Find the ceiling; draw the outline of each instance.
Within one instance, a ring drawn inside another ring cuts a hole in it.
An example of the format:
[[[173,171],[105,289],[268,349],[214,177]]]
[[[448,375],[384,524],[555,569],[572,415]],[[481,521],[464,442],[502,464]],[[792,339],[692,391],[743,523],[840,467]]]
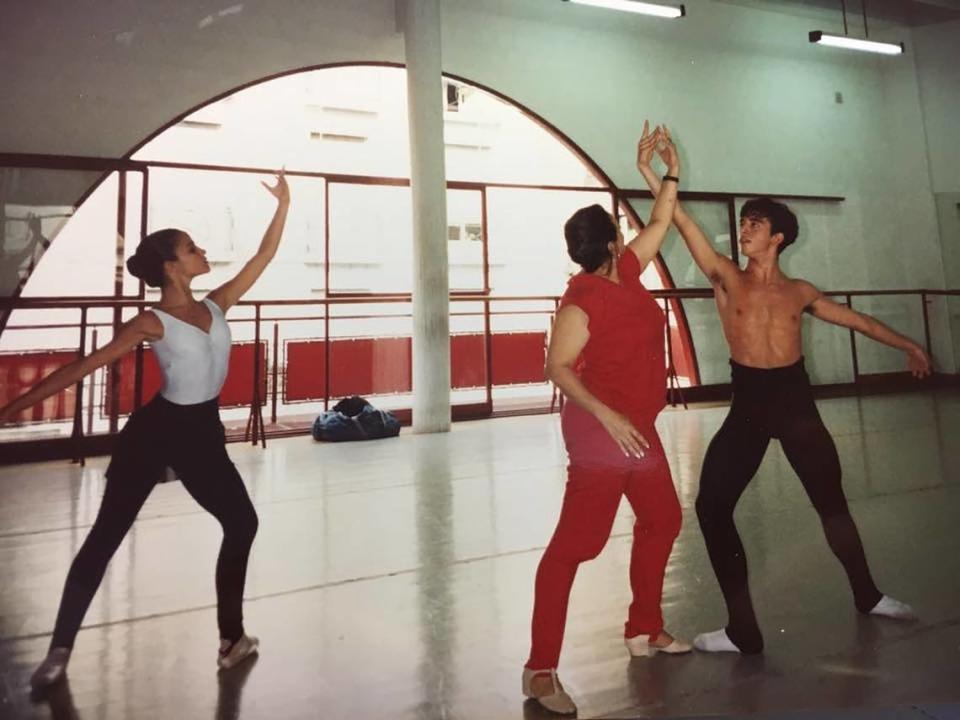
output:
[[[870,25],[880,27],[891,24],[918,26],[948,22],[960,19],[960,0],[845,0],[848,20],[852,26],[862,25],[862,2],[866,3],[867,18]],[[825,11],[836,12],[841,17],[841,0],[717,0],[723,2],[748,6],[760,9],[765,8],[787,11],[794,11],[800,15],[821,17]]]

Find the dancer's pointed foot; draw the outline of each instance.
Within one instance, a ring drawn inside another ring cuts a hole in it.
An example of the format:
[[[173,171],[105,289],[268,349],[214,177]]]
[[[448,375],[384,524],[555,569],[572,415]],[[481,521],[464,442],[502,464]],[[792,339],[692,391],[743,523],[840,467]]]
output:
[[[33,691],[37,692],[56,683],[65,677],[67,664],[71,653],[71,648],[58,647],[51,649],[46,657],[31,676],[30,684]]]
[[[741,651],[730,639],[725,629],[721,629],[715,631],[699,634],[694,638],[693,645],[697,650],[705,652],[729,652],[740,653]]]
[[[221,669],[229,669],[235,666],[247,658],[258,653],[259,642],[258,638],[245,635],[233,642],[222,639],[217,662]]]
[[[884,595],[880,600],[869,612],[870,615],[885,617],[898,620],[917,620],[917,614],[911,606],[888,596]]]

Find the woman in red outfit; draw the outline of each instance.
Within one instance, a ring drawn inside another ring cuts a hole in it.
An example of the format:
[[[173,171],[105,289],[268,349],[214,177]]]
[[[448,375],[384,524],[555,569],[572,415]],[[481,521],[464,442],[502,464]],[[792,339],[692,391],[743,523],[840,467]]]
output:
[[[626,496],[636,516],[630,570],[633,597],[625,627],[625,643],[632,656],[685,652],[691,648],[664,631],[660,604],[665,567],[681,523],[681,511],[669,469],[654,423],[666,397],[666,367],[664,349],[664,316],[657,302],[639,281],[643,268],[655,258],[670,226],[677,195],[679,159],[668,135],[658,127],[652,134],[646,121],[638,149],[638,163],[647,162],[658,147],[669,168],[646,227],[627,246],[615,220],[599,204],[580,209],[567,222],[564,229],[569,254],[583,269],[570,280],[556,317],[546,363],[546,373],[570,401],[563,408],[561,424],[569,461],[565,495],[557,528],[542,558],[536,576],[531,653],[523,674],[523,693],[556,713],[575,713],[577,707],[562,688],[556,675],[571,588],[579,564],[597,556],[607,541],[622,494]]]

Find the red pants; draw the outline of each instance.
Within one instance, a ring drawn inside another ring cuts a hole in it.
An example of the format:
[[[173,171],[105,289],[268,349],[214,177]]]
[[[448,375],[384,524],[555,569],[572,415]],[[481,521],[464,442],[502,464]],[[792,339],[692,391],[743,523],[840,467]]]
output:
[[[651,445],[643,459],[627,458],[597,421],[571,402],[564,409],[563,430],[570,461],[563,505],[556,530],[542,558],[536,575],[531,654],[526,667],[533,669],[556,668],[559,660],[570,592],[579,563],[596,558],[607,542],[622,495],[626,495],[636,517],[630,567],[630,580],[633,596],[625,626],[625,637],[647,634],[654,640],[664,628],[660,605],[665,568],[681,523],[681,510],[662,445],[651,420],[644,422],[634,419],[634,424]]]

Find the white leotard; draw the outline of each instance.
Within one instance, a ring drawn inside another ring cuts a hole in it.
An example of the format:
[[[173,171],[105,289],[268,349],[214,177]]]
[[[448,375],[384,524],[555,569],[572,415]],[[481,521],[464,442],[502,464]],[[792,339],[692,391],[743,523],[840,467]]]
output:
[[[163,383],[159,394],[174,404],[188,405],[206,402],[218,396],[226,377],[231,343],[231,333],[222,311],[214,301],[206,297],[203,301],[210,310],[212,322],[208,333],[157,308],[152,309],[163,325],[164,333],[162,338],[151,343],[162,373]]]

